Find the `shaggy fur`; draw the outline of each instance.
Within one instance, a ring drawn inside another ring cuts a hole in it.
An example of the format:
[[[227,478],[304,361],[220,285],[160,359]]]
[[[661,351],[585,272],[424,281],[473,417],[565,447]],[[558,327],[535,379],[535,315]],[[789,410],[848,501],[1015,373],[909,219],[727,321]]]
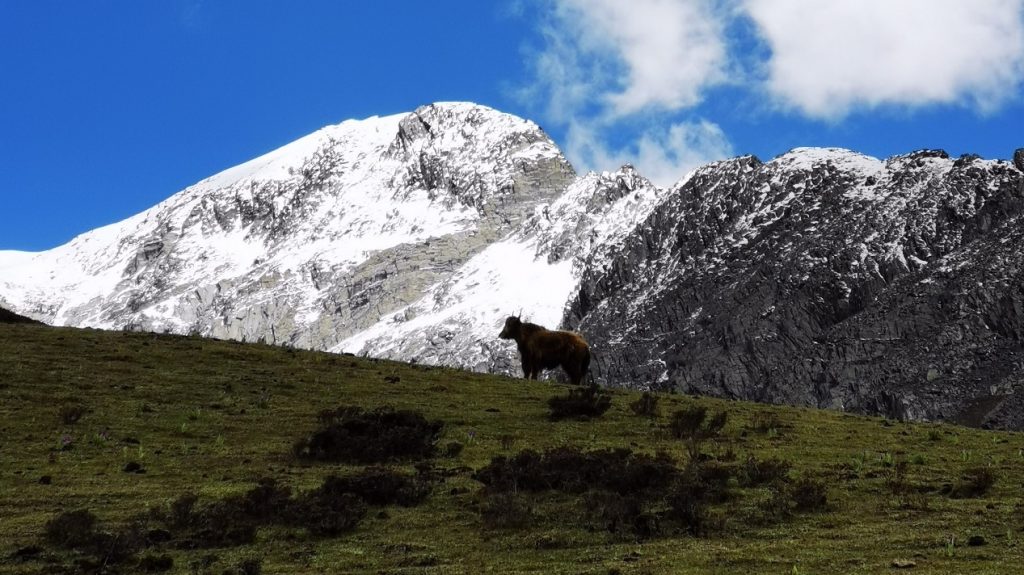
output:
[[[519,317],[509,316],[499,337],[503,339],[515,340],[520,353],[524,377],[530,379],[537,379],[541,370],[555,368],[559,366],[563,368],[573,384],[580,385],[588,370],[590,361],[590,353],[588,344],[578,333],[548,330],[541,326],[521,321]]]

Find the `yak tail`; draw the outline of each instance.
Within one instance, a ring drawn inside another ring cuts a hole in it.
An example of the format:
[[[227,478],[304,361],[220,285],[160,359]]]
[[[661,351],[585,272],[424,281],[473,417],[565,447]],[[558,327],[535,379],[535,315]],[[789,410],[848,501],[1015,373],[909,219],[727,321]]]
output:
[[[581,363],[581,372],[586,379],[588,379],[591,385],[597,385],[592,375],[589,371],[589,367],[591,359],[591,353],[588,345],[584,350],[584,354]]]

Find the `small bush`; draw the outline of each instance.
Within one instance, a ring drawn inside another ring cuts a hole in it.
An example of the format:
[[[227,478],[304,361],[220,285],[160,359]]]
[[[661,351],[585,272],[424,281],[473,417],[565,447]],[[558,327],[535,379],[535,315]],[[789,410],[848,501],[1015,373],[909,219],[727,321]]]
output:
[[[706,534],[709,530],[709,510],[708,491],[705,484],[697,474],[692,472],[682,475],[673,485],[665,498],[669,506],[669,517],[680,523],[683,529],[692,536],[700,536]]]
[[[803,512],[822,510],[827,507],[828,499],[828,489],[826,484],[823,479],[807,476],[803,476],[798,479],[789,486],[790,491],[795,510]]]
[[[648,392],[644,392],[641,397],[629,405],[631,411],[637,416],[654,418],[659,416],[658,397]]]
[[[430,494],[430,485],[419,478],[405,475],[383,468],[370,468],[354,476],[344,477],[328,476],[317,491],[317,497],[332,496],[348,493],[358,496],[368,504],[378,506],[392,505],[413,506],[422,502]]]
[[[669,426],[674,437],[681,439],[708,439],[719,436],[727,421],[728,413],[723,411],[708,419],[708,410],[704,407],[699,406],[691,408],[680,410],[673,413]]]
[[[61,422],[65,425],[75,425],[85,414],[87,409],[83,406],[78,404],[72,405],[65,405],[61,407],[58,413]]]
[[[887,471],[885,475],[885,482],[886,486],[893,495],[901,496],[907,494],[910,490],[910,485],[907,477],[908,463],[904,460],[897,460]]]
[[[59,513],[45,525],[45,537],[51,543],[62,548],[75,550],[94,558],[101,564],[118,564],[132,557],[142,546],[144,538],[138,528],[134,527],[115,533],[97,530],[97,517],[89,511],[83,510]]]
[[[585,498],[585,505],[589,514],[597,520],[608,532],[617,534],[630,535],[643,539],[657,535],[660,531],[658,516],[648,510],[648,506],[643,498],[632,495],[621,495],[617,493],[597,491],[589,493]]]
[[[317,492],[300,500],[298,508],[301,512],[298,525],[304,527],[312,534],[318,536],[334,537],[351,530],[355,528],[365,515],[367,510],[366,506],[362,499],[350,493]]]
[[[275,479],[269,478],[263,478],[258,481],[257,486],[237,498],[229,498],[228,501],[237,508],[239,514],[249,520],[262,523],[271,522],[278,518],[287,517],[290,511],[291,502],[291,489],[286,486],[279,485]]]
[[[172,528],[185,528],[192,524],[192,512],[198,500],[198,496],[193,493],[188,493],[179,497],[170,504],[167,519],[168,525]]]
[[[584,452],[575,447],[564,447],[550,450],[542,454],[532,450],[523,451],[511,458],[501,456],[493,458],[489,464],[474,474],[474,478],[484,484],[491,492],[540,491],[552,490],[573,493],[581,493],[593,489],[604,489],[622,494],[637,494],[666,487],[676,475],[677,470],[672,459],[662,453],[654,457],[634,453],[628,449],[601,450]]]
[[[45,536],[50,543],[59,547],[71,549],[80,548],[91,544],[96,536],[95,528],[97,521],[96,515],[87,510],[83,509],[74,511],[60,513],[48,522],[45,527]]]
[[[802,476],[794,481],[788,482],[777,482],[772,484],[769,497],[758,505],[762,520],[767,523],[777,522],[787,518],[798,512],[809,512],[827,509],[828,499],[828,491],[826,483],[821,479],[809,476]]]
[[[243,494],[229,496],[200,506],[194,493],[183,495],[170,504],[168,511],[154,513],[154,518],[163,521],[169,530],[151,530],[146,538],[156,542],[177,540],[180,548],[229,547],[253,543],[259,528],[274,525],[305,528],[316,536],[335,536],[353,529],[367,513],[367,505],[415,505],[423,501],[430,493],[429,474],[407,475],[386,469],[372,467],[354,475],[343,477],[329,476],[319,488],[295,496],[289,487],[268,478],[260,479],[256,486]]]
[[[588,419],[598,417],[604,414],[611,407],[611,395],[601,390],[596,384],[591,386],[570,389],[568,396],[556,396],[549,399],[548,404],[550,409],[549,418],[553,421],[572,418],[577,419]]]
[[[776,523],[788,518],[793,514],[793,506],[787,486],[783,483],[776,483],[771,486],[768,497],[757,504],[758,520],[765,524]]]
[[[991,468],[985,467],[975,467],[966,470],[959,481],[953,486],[949,496],[953,498],[971,498],[980,497],[986,494],[996,482],[997,478],[995,473]]]
[[[515,443],[517,439],[515,435],[511,434],[503,434],[498,437],[501,446],[503,450],[510,450]]]
[[[173,558],[168,555],[164,554],[162,555],[146,555],[140,560],[138,565],[139,569],[145,572],[160,572],[167,571],[173,568]]]
[[[458,457],[464,449],[464,445],[460,442],[456,441],[451,441],[445,445],[443,453],[445,457],[452,458]]]
[[[235,569],[235,573],[239,575],[260,575],[262,572],[262,559],[256,558],[248,558],[239,562]]]
[[[434,455],[436,442],[443,425],[440,421],[428,421],[421,413],[384,407],[370,412],[358,407],[342,407],[335,410],[328,410],[320,413],[321,428],[310,436],[297,442],[293,451],[300,458],[322,461],[366,463],[380,463],[395,460],[406,460],[428,458]]]
[[[193,513],[192,523],[189,527],[187,540],[183,546],[190,548],[232,547],[254,543],[259,522],[247,516],[238,503],[238,499],[234,498],[213,502]]]
[[[785,480],[792,466],[791,462],[775,458],[764,460],[760,460],[750,455],[742,467],[740,475],[740,483],[745,487],[755,487]]]
[[[707,409],[701,406],[675,411],[669,423],[669,429],[674,437],[684,440],[691,463],[698,461],[701,456],[701,450],[704,442],[718,437],[726,424],[728,413],[724,411],[720,412],[709,419]]]
[[[524,528],[533,523],[535,519],[531,509],[520,496],[509,493],[500,493],[488,497],[481,508],[481,520],[484,528],[494,530],[519,529]]]

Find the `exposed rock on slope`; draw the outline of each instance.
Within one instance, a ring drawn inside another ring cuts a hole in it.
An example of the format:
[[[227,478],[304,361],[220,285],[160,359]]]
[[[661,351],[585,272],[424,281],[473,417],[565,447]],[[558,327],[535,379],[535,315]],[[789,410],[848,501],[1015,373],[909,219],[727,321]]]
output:
[[[525,318],[554,329],[560,323],[566,302],[575,293],[584,270],[602,265],[608,254],[658,203],[665,192],[642,177],[629,165],[614,173],[589,174],[576,180],[559,199],[538,205],[531,216],[507,236],[490,244],[448,278],[432,286],[421,298],[346,341],[335,348],[377,356],[519,375],[521,371],[515,346],[496,338],[506,315],[522,312]]]
[[[0,308],[0,323],[4,323],[11,324],[20,323],[37,324],[42,323],[32,319],[15,313],[3,308]]]
[[[748,156],[706,166],[680,186],[623,242],[607,269],[588,269],[566,319],[595,341],[595,373],[606,384],[670,389],[771,402],[819,406],[916,419],[951,419],[973,424],[1024,427],[1024,345],[1023,245],[1024,173],[1008,163],[967,156],[953,161],[942,152],[925,151],[880,161],[844,150],[797,149],[766,164]]]

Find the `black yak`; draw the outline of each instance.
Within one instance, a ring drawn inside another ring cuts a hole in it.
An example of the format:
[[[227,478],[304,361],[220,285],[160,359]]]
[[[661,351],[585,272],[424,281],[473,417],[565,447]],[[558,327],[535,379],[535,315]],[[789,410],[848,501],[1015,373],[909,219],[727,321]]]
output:
[[[590,353],[588,344],[578,333],[548,330],[541,326],[532,323],[522,322],[518,316],[509,316],[499,337],[503,339],[515,339],[520,354],[524,377],[530,379],[537,379],[541,370],[554,368],[561,366],[565,371],[573,384],[581,384],[589,366],[590,360]]]

